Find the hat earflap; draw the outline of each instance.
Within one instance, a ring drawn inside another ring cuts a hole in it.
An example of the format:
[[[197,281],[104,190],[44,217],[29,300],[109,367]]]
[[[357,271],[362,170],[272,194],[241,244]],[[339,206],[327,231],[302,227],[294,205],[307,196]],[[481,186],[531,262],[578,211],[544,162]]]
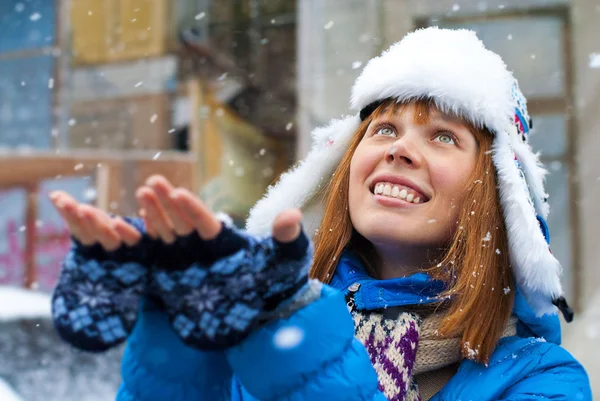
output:
[[[290,208],[301,208],[304,213],[303,225],[308,235],[312,237],[321,220],[323,210],[322,199],[317,199],[317,195],[320,189],[329,184],[332,175],[349,147],[352,138],[361,124],[358,114],[340,119],[335,119],[327,126],[315,129],[312,134],[313,143],[307,156],[298,164],[288,172],[281,175],[277,183],[269,187],[266,193],[251,210],[246,225],[246,230],[250,233],[256,235],[267,235],[271,233],[273,220],[281,212]]]
[[[534,197],[530,190],[531,181],[527,180],[527,175],[511,143],[510,133],[506,132],[496,132],[493,144],[493,159],[497,172],[500,201],[502,205],[505,218],[510,254],[510,258],[517,283],[522,290],[529,304],[539,316],[557,312],[551,300],[560,298],[563,294],[559,278],[562,269],[559,262],[551,253],[539,224],[534,204]]]

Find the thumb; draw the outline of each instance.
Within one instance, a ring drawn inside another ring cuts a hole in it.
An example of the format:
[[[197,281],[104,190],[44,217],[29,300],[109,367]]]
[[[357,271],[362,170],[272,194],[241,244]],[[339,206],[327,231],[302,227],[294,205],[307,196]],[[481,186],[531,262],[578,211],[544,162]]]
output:
[[[276,217],[273,224],[273,236],[278,242],[285,243],[291,242],[297,239],[301,232],[301,226],[302,212],[298,209],[289,209],[282,212],[278,215]]]
[[[300,210],[296,209],[289,209],[279,214],[276,218],[273,225],[273,236],[277,253],[280,258],[295,260],[303,259],[307,254],[310,248],[310,241],[302,229],[301,222],[302,214]]]

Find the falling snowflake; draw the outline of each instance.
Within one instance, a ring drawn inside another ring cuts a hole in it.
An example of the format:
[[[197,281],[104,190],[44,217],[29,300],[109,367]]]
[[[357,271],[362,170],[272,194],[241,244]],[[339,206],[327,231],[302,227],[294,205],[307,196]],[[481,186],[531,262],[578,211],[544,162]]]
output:
[[[150,119],[150,121],[153,125],[155,123],[158,117],[157,114],[153,114]]]
[[[333,21],[329,21],[328,23],[324,25],[324,29],[327,30],[331,29],[333,27],[334,23]]]
[[[352,69],[357,69],[361,67],[362,66],[362,62],[360,61],[354,61],[352,64]]]
[[[84,193],[84,199],[88,201],[92,201],[92,200],[96,199],[97,195],[96,190],[95,188],[88,188]]]
[[[32,21],[36,21],[40,19],[41,19],[41,14],[37,12],[32,14],[31,13],[30,20]]]
[[[496,251],[496,254],[500,255],[501,253],[500,249],[496,249],[495,253]]]
[[[487,242],[491,241],[491,233],[488,231],[486,235],[483,239],[483,241]]]
[[[204,18],[206,14],[204,13],[206,12],[202,12],[200,13],[195,16],[195,20],[200,20]]]
[[[304,337],[304,332],[301,328],[294,326],[290,326],[288,327],[283,327],[276,332],[273,338],[274,345],[279,349],[291,349],[297,347],[302,341]]]
[[[589,56],[589,67],[592,68],[597,69],[595,68],[600,68],[600,53],[591,53]]]
[[[509,292],[510,293],[511,290],[509,286],[508,286],[504,288],[503,291],[506,296]]]
[[[452,11],[455,12],[459,11],[460,9],[460,5],[458,4],[454,4],[452,7]]]
[[[465,342],[463,345],[464,348],[466,352],[468,360],[469,359],[474,359],[478,354],[478,349],[472,349],[469,342]]]
[[[157,160],[160,156],[162,152],[158,151],[160,152],[158,152],[153,156],[152,160]]]

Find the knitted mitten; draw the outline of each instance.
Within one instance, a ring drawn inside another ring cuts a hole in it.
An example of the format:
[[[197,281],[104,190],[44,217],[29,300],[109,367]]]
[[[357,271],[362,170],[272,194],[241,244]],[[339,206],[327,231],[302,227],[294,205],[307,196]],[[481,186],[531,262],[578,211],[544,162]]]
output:
[[[100,244],[85,246],[73,238],[73,246],[65,258],[59,279],[52,296],[52,314],[55,327],[62,338],[76,347],[90,351],[103,351],[125,340],[135,323],[141,296],[145,292],[149,274],[147,263],[147,251],[152,241],[144,234],[145,230],[141,219],[125,219],[143,234],[141,242],[133,247],[122,246],[114,252],[106,252]]]
[[[150,288],[164,303],[176,332],[185,343],[198,349],[220,349],[238,344],[255,329],[273,317],[278,308],[305,287],[308,282],[308,272],[312,258],[312,246],[307,236],[302,232],[298,239],[290,243],[280,243],[271,237],[257,238],[224,223],[220,234],[213,240],[204,241],[195,232],[176,241],[172,246],[161,249],[160,254],[154,254]]]

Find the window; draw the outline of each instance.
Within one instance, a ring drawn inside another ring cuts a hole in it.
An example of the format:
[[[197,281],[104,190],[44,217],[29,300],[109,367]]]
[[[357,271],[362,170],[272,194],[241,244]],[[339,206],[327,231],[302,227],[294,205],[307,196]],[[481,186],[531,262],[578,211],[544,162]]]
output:
[[[531,147],[542,154],[542,160],[548,171],[546,179],[546,189],[550,196],[549,200],[551,211],[548,222],[551,233],[551,248],[563,267],[563,285],[567,296],[573,305],[577,301],[574,294],[578,293],[577,270],[578,221],[576,203],[577,184],[569,178],[575,175],[574,146],[575,134],[569,108],[572,97],[572,85],[569,65],[568,8],[559,7],[548,9],[538,9],[516,12],[511,11],[462,17],[434,17],[417,20],[418,27],[434,25],[451,28],[464,28],[474,30],[487,47],[501,56],[518,80],[522,90],[528,101],[529,112],[533,120],[533,130],[530,139]]]

